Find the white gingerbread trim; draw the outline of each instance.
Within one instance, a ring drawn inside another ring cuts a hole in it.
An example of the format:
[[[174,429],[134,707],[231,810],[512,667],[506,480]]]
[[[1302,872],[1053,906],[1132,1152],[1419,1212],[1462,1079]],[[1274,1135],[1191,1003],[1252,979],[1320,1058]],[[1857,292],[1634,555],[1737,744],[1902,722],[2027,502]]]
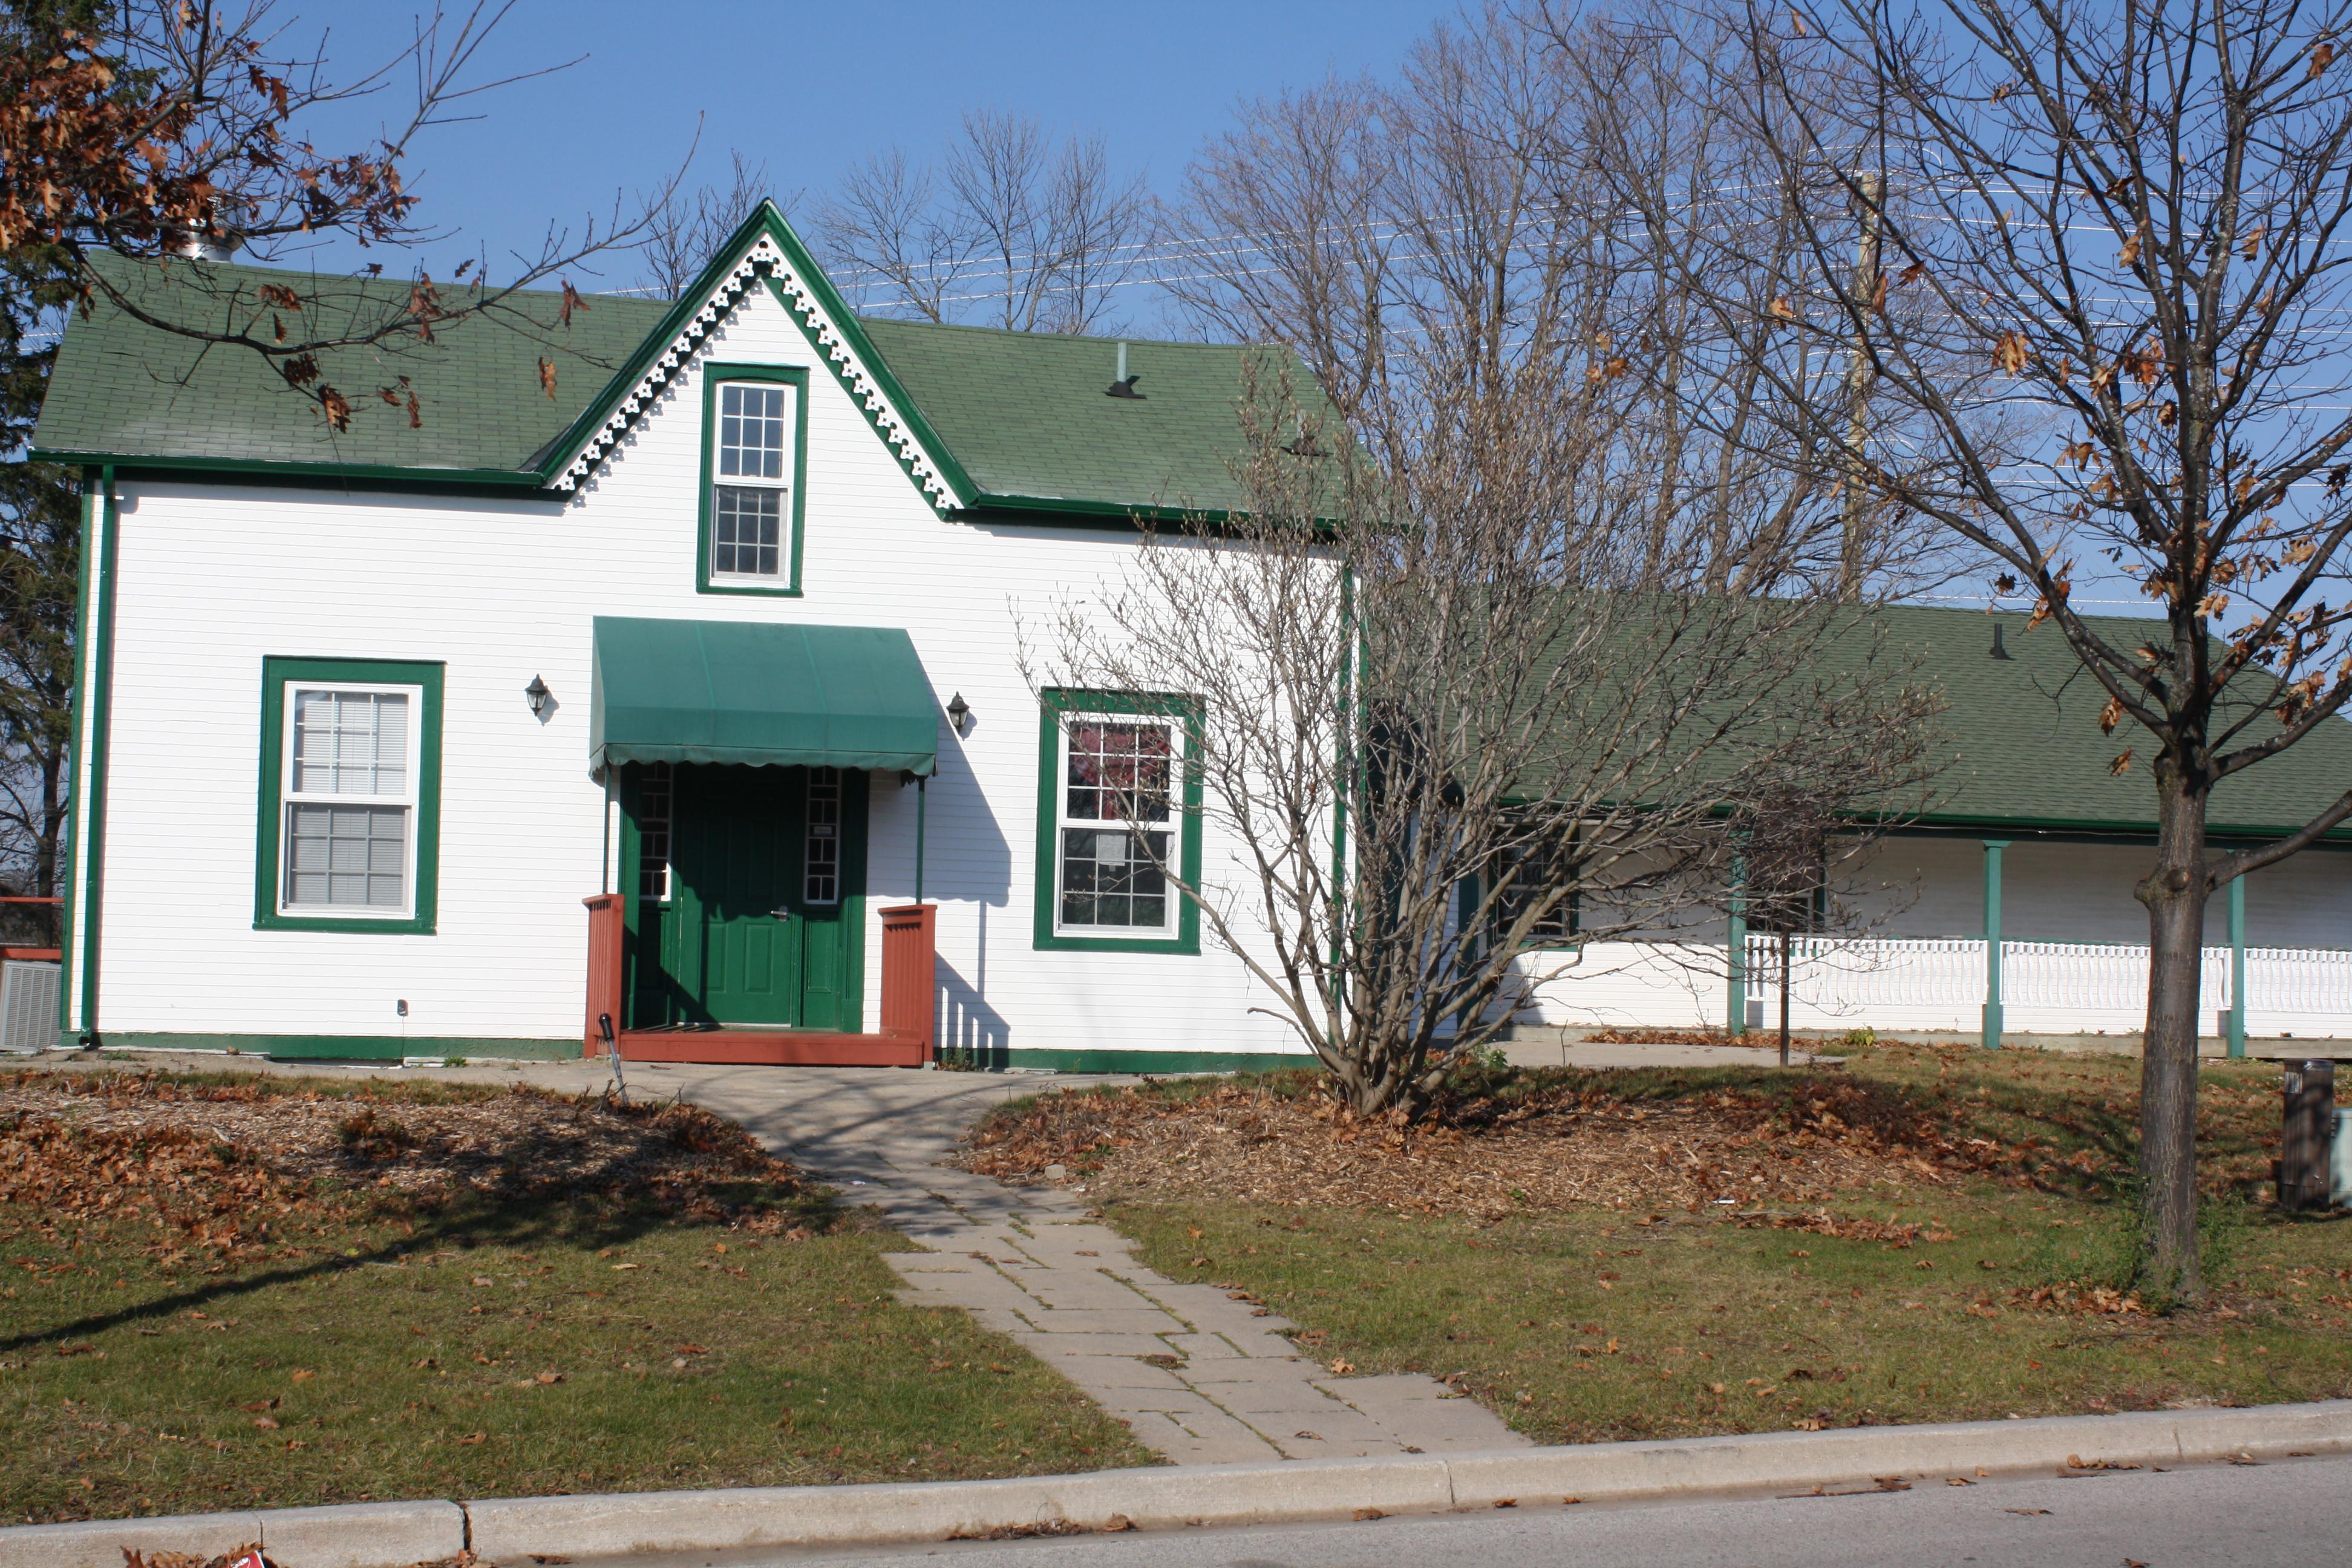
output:
[[[771,235],[762,233],[553,481],[555,489],[572,493],[601,468],[642,412],[652,405],[679,373],[699,356],[711,335],[763,279],[772,283],[804,333],[935,508],[942,516],[961,504],[948,480],[827,313],[806,280],[798,276]]]

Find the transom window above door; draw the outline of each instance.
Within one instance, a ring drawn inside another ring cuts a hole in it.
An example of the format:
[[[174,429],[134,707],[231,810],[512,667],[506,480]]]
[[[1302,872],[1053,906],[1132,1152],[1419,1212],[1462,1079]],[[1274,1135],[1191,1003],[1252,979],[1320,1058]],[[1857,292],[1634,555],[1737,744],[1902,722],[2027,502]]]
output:
[[[802,469],[805,452],[805,374],[793,366],[712,365],[706,383],[704,487],[698,586],[706,593],[798,593],[799,587]]]

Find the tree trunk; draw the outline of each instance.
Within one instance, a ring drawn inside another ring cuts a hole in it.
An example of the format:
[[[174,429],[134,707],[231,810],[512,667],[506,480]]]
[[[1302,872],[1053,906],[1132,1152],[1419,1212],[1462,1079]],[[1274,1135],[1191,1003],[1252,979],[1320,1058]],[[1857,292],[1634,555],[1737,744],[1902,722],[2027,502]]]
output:
[[[2185,769],[2168,757],[2158,763],[2158,840],[2156,866],[2136,889],[2151,920],[2149,992],[2144,1049],[2139,1163],[2143,1281],[2160,1295],[2193,1302],[2202,1292],[2198,1246],[2195,1146],[2200,991],[2206,885],[2205,849],[2207,788],[2200,770]]]

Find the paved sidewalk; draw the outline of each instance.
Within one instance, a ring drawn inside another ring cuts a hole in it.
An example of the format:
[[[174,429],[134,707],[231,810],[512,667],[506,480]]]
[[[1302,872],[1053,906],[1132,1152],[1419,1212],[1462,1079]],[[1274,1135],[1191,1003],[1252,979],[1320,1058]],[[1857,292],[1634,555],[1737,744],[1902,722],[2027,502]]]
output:
[[[889,1254],[909,1304],[958,1307],[1019,1342],[1133,1428],[1139,1440],[1180,1464],[1496,1450],[1529,1444],[1475,1402],[1423,1375],[1336,1377],[1281,1335],[1291,1324],[1209,1286],[1178,1284],[1135,1261],[1131,1245],[1058,1189],[1017,1189],[944,1165],[962,1131],[992,1106],[1022,1094],[1113,1080],[884,1069],[628,1064],[629,1087],[638,1099],[682,1098],[740,1123],[765,1142],[842,1189],[846,1202],[872,1205],[926,1251]],[[466,1079],[530,1082],[570,1092],[609,1082],[605,1063],[575,1061],[405,1070]],[[220,1069],[222,1058],[145,1057],[156,1066]],[[322,1070],[239,1059],[235,1067],[279,1071]]]

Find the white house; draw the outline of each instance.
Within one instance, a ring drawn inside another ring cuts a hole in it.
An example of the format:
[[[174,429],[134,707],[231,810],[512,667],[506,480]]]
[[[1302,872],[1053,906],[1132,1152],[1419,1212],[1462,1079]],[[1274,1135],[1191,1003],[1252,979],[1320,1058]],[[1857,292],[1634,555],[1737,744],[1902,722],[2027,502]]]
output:
[[[1261,1066],[1298,1048],[1138,853],[1104,786],[1174,780],[1200,710],[1181,694],[1034,693],[1019,665],[1023,626],[1130,558],[1139,517],[1232,507],[1243,349],[1041,336],[854,318],[779,215],[764,205],[678,302],[534,295],[399,348],[328,355],[320,374],[351,398],[349,427],[335,432],[252,353],[196,348],[101,308],[68,328],[35,445],[87,475],[82,647],[60,1028],[70,1042],[350,1058],[570,1056],[599,1043],[606,1018],[631,1055],[675,1059],[910,1063],[950,1051],[983,1064],[1092,1069]],[[1971,773],[1949,805],[1880,851],[1897,915],[1867,964],[1843,946],[1799,988],[1807,1024],[1977,1027],[1986,970],[2019,942],[2063,943],[2126,994],[2146,806],[2070,736],[2052,633],[1995,661],[1984,616],[1919,611]],[[1528,1022],[1738,1023],[1754,994],[1731,931],[1595,948],[1579,974],[1525,998]],[[2337,975],[2279,1015],[2296,1031],[2352,1033],[2352,892],[2334,848],[2257,879],[2244,911],[2251,973]],[[191,262],[205,309],[266,314],[272,283],[323,305],[310,277]],[[2352,756],[2337,736],[2232,821],[2246,831],[2285,821]],[[1172,804],[1164,832],[1187,867],[1222,865],[1230,847]],[[2082,1028],[2133,1026],[2129,995],[2049,1017]],[[2008,841],[2006,902],[1986,900],[1985,840]],[[186,308],[184,271],[153,288],[156,309]],[[342,301],[395,285],[336,281]]]

